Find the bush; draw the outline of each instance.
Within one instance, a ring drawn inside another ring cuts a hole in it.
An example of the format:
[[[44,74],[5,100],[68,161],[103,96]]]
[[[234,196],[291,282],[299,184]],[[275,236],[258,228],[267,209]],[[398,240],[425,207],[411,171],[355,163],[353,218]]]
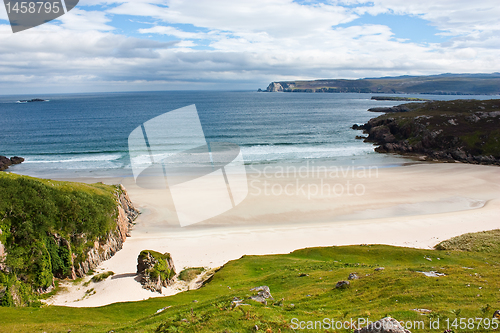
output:
[[[200,274],[206,270],[202,267],[193,267],[191,268],[187,268],[180,272],[179,275],[179,279],[186,282],[190,282]]]
[[[91,278],[91,281],[95,283],[102,281],[106,279],[110,276],[113,276],[115,273],[112,271],[106,271],[108,272],[101,273],[96,275]]]

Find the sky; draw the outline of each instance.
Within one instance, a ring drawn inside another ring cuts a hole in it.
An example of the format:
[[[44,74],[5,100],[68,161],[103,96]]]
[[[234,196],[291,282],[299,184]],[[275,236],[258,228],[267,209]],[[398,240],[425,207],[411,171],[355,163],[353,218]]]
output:
[[[271,81],[341,78],[353,79],[373,77],[451,73],[500,73],[500,7],[497,0],[337,0],[315,1],[267,0],[242,1],[238,0],[81,0],[73,10],[53,21],[22,32],[12,33],[5,7],[0,7],[0,94],[66,93],[113,91],[194,90],[248,90],[265,89]]]

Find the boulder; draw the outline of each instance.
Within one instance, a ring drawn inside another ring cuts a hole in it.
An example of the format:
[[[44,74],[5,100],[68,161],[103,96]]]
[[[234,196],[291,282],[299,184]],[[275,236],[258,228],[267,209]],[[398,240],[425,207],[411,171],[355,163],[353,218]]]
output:
[[[348,279],[349,280],[354,280],[359,279],[359,276],[355,273],[350,273]]]
[[[21,157],[15,156],[13,157],[11,157],[10,160],[12,163],[13,164],[20,164],[25,161],[25,159]]]
[[[349,287],[350,287],[350,282],[345,280],[344,280],[337,282],[337,283],[335,287],[337,289],[345,289]]]
[[[169,253],[162,254],[158,252],[149,250],[144,250],[138,255],[137,274],[141,277],[140,281],[144,288],[155,292],[162,293],[162,287],[166,287],[171,284],[175,275],[175,269],[173,261]]]
[[[386,317],[375,322],[371,323],[365,327],[354,330],[354,333],[412,333],[408,330],[404,329],[398,321],[394,318]]]
[[[253,300],[260,303],[267,305],[267,299],[271,299],[274,300],[270,292],[270,288],[267,286],[261,286],[250,289],[250,291],[258,291],[257,295],[250,296],[249,299]]]
[[[0,155],[0,171],[4,171],[5,170],[11,165],[12,165],[12,161],[8,158]]]

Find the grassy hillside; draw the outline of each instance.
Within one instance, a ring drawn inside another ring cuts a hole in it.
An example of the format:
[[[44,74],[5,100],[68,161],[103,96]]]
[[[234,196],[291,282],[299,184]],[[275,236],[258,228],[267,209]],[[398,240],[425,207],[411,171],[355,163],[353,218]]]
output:
[[[497,251],[500,241],[500,231],[462,236],[443,243],[437,247],[444,250],[425,250],[378,245],[317,248],[302,249],[286,255],[248,256],[228,263],[201,289],[167,297],[138,302],[116,304],[104,307],[82,309],[47,306],[42,308],[0,308],[0,332],[69,332],[133,332],[253,332],[256,325],[263,332],[293,332],[293,318],[303,321],[328,319],[336,321],[364,318],[374,321],[388,315],[403,321],[422,322],[427,326],[430,320],[440,319],[440,330],[412,329],[411,332],[444,332],[447,318],[451,325],[456,318],[491,318],[494,310],[500,308],[500,262]],[[274,299],[265,305],[246,299],[254,293],[249,289],[263,285],[269,286]],[[336,282],[347,279],[354,271],[360,278],[352,281],[348,289],[335,289]],[[455,332],[495,332],[490,328],[475,328],[471,330],[454,329]],[[250,304],[232,308],[231,302],[235,296]],[[447,275],[439,277],[426,277],[422,272],[436,271]],[[351,332],[351,330],[339,329],[335,330],[311,330],[311,332]],[[432,312],[419,312],[412,309],[426,309]],[[382,266],[384,270],[374,270]]]
[[[76,265],[84,260],[87,249],[93,246],[95,240],[99,240],[114,228],[117,211],[116,197],[117,187],[98,184],[89,185],[77,183],[45,180],[5,173],[0,173],[0,230],[2,230],[0,241],[5,247],[7,255],[3,262],[7,268],[0,272],[0,305],[7,306],[37,304],[38,292],[46,291],[53,286],[54,277],[64,278],[71,275],[73,265]]]
[[[303,92],[321,92],[332,93],[345,92],[368,93],[405,93],[438,94],[500,94],[500,73],[494,73],[492,74],[447,74],[427,76],[409,76],[378,78],[370,78],[354,80],[336,79],[328,79],[305,81],[286,81],[274,82],[269,85],[266,91]]]

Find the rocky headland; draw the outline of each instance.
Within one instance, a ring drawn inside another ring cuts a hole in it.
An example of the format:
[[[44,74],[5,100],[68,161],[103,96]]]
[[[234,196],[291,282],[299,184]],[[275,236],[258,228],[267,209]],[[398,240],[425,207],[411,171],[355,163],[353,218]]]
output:
[[[23,162],[24,162],[24,158],[16,156],[9,158],[8,158],[5,156],[0,155],[0,171],[4,171],[4,170],[8,169],[9,166],[19,164]]]
[[[425,94],[448,95],[478,95],[483,94],[496,95],[500,94],[500,73],[493,73],[491,74],[446,74],[426,76],[409,76],[369,78],[351,80],[347,79],[331,79],[309,80],[283,81],[271,82],[266,89],[260,91],[273,92],[296,92],[319,93],[366,93],[389,94]]]
[[[458,161],[467,163],[500,165],[500,100],[471,100],[431,101],[424,103],[413,103],[405,104],[383,110],[369,110],[388,113],[372,119],[362,125],[354,125],[353,129],[362,130],[367,135],[364,142],[372,142],[378,145],[376,152],[395,153],[419,156],[423,160]]]

